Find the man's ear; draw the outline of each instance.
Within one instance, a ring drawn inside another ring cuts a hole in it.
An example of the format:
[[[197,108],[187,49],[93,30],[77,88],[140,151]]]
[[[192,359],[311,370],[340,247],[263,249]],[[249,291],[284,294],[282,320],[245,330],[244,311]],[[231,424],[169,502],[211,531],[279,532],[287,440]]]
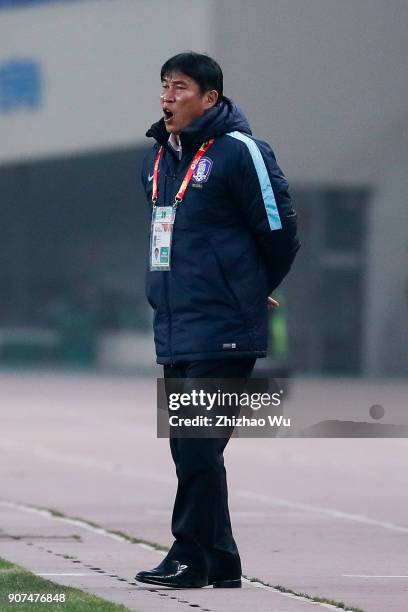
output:
[[[205,93],[206,100],[206,108],[207,110],[211,108],[216,105],[219,96],[217,91],[215,90],[211,90]]]

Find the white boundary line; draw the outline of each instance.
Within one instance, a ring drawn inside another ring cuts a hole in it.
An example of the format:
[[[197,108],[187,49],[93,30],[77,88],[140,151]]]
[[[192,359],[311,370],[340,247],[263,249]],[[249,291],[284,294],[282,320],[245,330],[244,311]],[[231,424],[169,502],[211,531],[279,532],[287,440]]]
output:
[[[383,528],[397,532],[408,533],[408,527],[401,526],[396,524],[375,519],[359,514],[348,513],[340,510],[311,505],[306,503],[290,501],[282,498],[255,493],[244,490],[237,490],[236,495],[253,500],[272,504],[276,506],[285,507],[323,515],[337,519],[347,520]]]
[[[37,508],[20,503],[13,502],[8,500],[0,500],[0,507],[9,508],[38,515],[46,519],[63,522],[67,524],[71,524],[102,536],[123,542],[130,543],[128,539],[117,534],[113,534],[102,528],[93,527],[80,519],[72,519],[65,517],[59,517],[47,510]],[[339,607],[333,605],[314,601],[298,595],[283,592],[271,586],[265,585],[259,582],[249,580],[243,577],[242,580],[249,585],[255,588],[260,588],[277,593],[282,596],[304,602],[316,606],[318,606],[339,612]],[[136,545],[164,556],[165,552],[159,550],[148,544],[135,542]],[[65,575],[72,575],[70,574],[46,574],[50,576]],[[342,612],[350,612],[348,609]],[[71,574],[75,576],[80,574]]]
[[[385,578],[408,578],[408,575],[360,575],[356,575],[342,574],[342,577],[359,578],[375,578],[373,579],[380,578],[378,579]]]

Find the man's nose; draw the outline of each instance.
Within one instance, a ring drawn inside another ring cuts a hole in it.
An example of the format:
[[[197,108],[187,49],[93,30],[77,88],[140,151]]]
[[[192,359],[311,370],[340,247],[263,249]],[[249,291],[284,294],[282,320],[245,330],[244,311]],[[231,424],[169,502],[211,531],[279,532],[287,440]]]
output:
[[[170,102],[174,102],[174,93],[170,91],[165,92],[167,93],[161,95],[161,99],[163,103]]]

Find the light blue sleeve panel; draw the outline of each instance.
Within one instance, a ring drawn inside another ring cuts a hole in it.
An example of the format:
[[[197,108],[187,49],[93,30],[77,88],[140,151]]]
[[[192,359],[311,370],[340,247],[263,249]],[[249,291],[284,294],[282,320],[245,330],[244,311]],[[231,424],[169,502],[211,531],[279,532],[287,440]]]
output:
[[[282,226],[272,187],[262,154],[254,141],[247,135],[237,131],[232,132],[227,134],[227,135],[237,139],[246,144],[253,161],[256,170],[260,185],[267,216],[271,230],[281,229]]]

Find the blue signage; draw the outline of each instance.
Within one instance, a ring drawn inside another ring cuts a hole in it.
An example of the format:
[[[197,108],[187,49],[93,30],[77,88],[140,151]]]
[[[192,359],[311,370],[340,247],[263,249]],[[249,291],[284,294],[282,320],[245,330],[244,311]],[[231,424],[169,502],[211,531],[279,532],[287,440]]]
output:
[[[41,69],[39,63],[28,59],[15,59],[0,63],[0,112],[8,112],[23,109],[35,110],[41,106],[43,95],[43,80],[41,74]]]
[[[8,8],[19,7],[29,5],[43,4],[47,3],[56,2],[62,2],[67,0],[0,0],[0,8]]]

